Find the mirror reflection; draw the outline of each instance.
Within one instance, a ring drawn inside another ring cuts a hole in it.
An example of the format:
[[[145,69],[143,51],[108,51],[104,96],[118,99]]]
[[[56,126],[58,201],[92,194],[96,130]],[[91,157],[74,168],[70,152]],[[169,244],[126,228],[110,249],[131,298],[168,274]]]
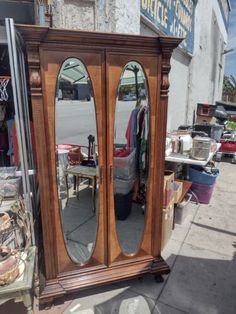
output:
[[[114,148],[113,152],[114,164],[114,198],[116,222],[116,228],[120,244],[124,252],[129,253],[134,253],[138,248],[141,243],[144,229],[146,208],[148,183],[149,153],[148,154],[149,144],[149,119],[148,92],[146,79],[141,65],[136,62],[130,62],[125,67],[120,79],[116,104],[114,138]]]
[[[87,70],[80,60],[73,58],[66,60],[63,64],[58,77],[57,86],[55,108],[55,130],[58,192],[62,224],[64,236],[68,252],[72,259],[77,262],[84,263],[90,258],[95,244],[97,229],[99,183],[99,179],[97,175],[98,159],[98,147],[96,123],[95,106],[90,79]]]

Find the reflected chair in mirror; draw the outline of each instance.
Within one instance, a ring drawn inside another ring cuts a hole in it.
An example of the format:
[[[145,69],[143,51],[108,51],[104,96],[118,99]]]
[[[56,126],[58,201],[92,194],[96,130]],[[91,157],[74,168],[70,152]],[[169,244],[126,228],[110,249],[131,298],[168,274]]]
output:
[[[62,150],[66,150],[68,151],[67,158],[68,164],[67,162],[67,167],[64,167],[64,171],[65,170],[74,166],[81,165],[81,162],[82,164],[83,160],[87,160],[89,155],[89,148],[88,146],[73,144],[58,144],[57,147],[57,153],[60,149]],[[74,176],[74,192],[76,189],[76,184],[77,184],[76,180],[76,176]]]
[[[64,168],[64,175],[66,179],[67,197],[67,203],[68,201],[69,192],[68,179],[68,175],[73,175],[74,190],[76,193],[78,200],[79,198],[79,186],[82,179],[88,180],[88,186],[92,188],[93,207],[94,213],[96,209],[95,200],[97,186],[96,173],[96,166],[95,150],[95,137],[91,133],[88,137],[88,146],[83,145],[71,144],[61,144],[57,145],[58,150],[61,149],[68,149],[68,155],[67,153],[68,162],[68,166]]]

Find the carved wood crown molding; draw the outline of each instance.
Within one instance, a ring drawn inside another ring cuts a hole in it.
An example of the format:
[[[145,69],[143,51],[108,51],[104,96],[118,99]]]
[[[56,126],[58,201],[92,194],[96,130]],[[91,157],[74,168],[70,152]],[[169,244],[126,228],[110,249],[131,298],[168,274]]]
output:
[[[67,46],[71,44],[81,46],[92,46],[102,48],[112,47],[122,49],[123,46],[139,50],[140,52],[144,51],[148,51],[152,53],[160,53],[161,51],[160,43],[158,37],[148,36],[133,35],[127,34],[109,33],[91,32],[75,30],[61,29],[52,28],[32,25],[16,25],[17,28],[26,42],[37,42],[41,44],[57,44],[61,46]]]
[[[91,32],[57,29],[46,27],[26,25],[16,25],[27,45],[29,69],[30,71],[30,82],[32,95],[38,96],[42,93],[41,88],[40,66],[39,53],[39,46],[42,44],[55,44],[68,47],[71,44],[80,46],[90,46],[99,47],[103,49],[110,48],[117,48],[122,49],[123,46],[145,53],[148,52],[157,54],[162,53],[161,78],[161,97],[167,97],[169,89],[169,81],[168,77],[171,68],[170,64],[170,60],[173,49],[177,47],[182,40],[182,38],[170,37],[152,37],[136,35]]]
[[[159,37],[159,41],[161,45],[162,53],[161,75],[161,97],[168,97],[169,87],[169,73],[171,68],[170,61],[173,50],[180,44],[183,39],[182,38],[170,37]]]

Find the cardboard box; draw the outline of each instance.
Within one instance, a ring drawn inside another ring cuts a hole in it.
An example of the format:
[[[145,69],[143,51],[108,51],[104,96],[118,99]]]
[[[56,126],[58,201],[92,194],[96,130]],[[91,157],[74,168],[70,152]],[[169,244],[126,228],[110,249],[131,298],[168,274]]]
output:
[[[174,200],[172,199],[168,207],[167,208],[163,208],[162,219],[162,236],[161,245],[161,249],[162,251],[170,239],[172,234],[173,223],[174,217]]]
[[[173,192],[174,202],[175,204],[179,203],[180,198],[182,194],[183,184],[183,183],[178,181],[174,181],[173,188]]]
[[[163,206],[164,208],[168,207],[168,206],[170,202],[173,197],[173,192],[174,176],[174,172],[169,170],[166,170],[164,174],[164,179],[163,196]]]
[[[216,119],[215,117],[201,116],[198,115],[196,119],[196,123],[195,121],[196,124],[207,123],[212,124],[216,124]]]

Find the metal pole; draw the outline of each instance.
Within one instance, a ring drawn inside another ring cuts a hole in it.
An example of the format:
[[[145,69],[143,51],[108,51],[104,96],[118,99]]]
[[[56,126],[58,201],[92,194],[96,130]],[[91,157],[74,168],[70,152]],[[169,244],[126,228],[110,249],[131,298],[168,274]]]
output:
[[[22,86],[20,86],[20,74],[18,61],[17,57],[17,53],[15,33],[13,19],[7,18],[6,17],[5,22],[6,29],[8,45],[10,66],[11,70],[11,81],[13,92],[14,103],[15,113],[15,119],[18,145],[22,172],[23,173],[22,178],[24,196],[24,200],[26,207],[30,214],[30,219],[32,239],[32,244],[35,245],[35,239],[33,222],[32,213],[32,205],[30,192],[29,171],[27,155],[26,137],[24,128],[25,124],[24,117],[22,109],[24,105],[22,101],[23,95],[22,96],[21,91]]]

